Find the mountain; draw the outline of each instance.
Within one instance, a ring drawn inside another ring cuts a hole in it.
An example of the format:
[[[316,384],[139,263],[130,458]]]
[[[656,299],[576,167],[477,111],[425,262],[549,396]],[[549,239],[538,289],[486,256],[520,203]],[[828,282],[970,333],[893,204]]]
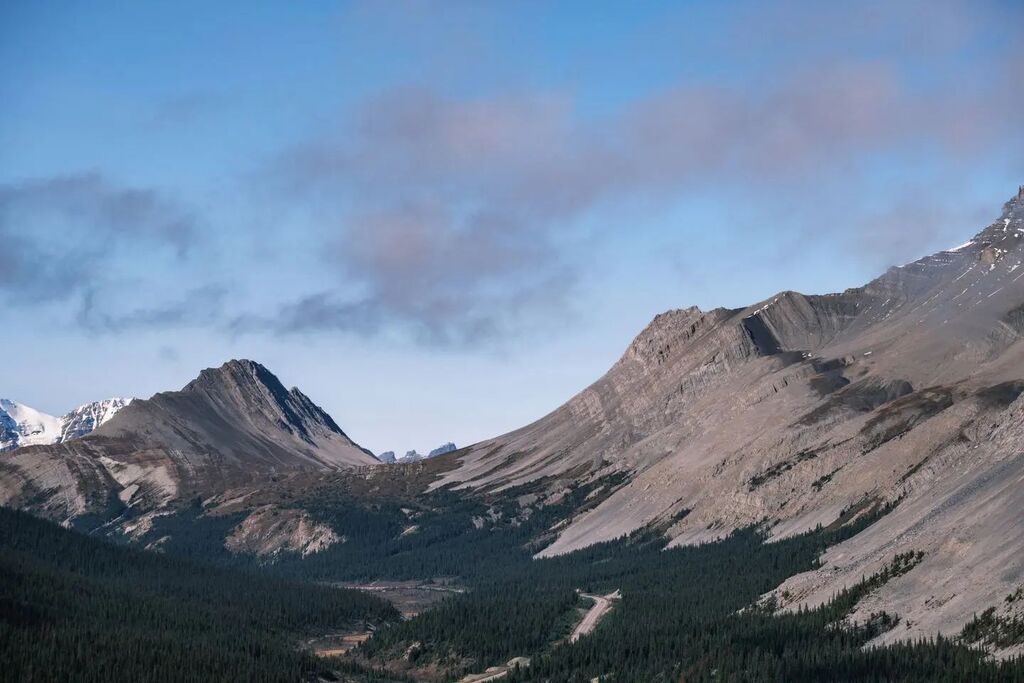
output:
[[[66,443],[21,447],[0,459],[0,504],[23,507],[62,521],[86,515],[112,516],[126,506],[138,511],[155,509],[179,501],[220,492],[233,485],[254,481],[267,481],[277,474],[303,470],[326,471],[379,463],[372,455],[349,439],[332,418],[296,388],[288,390],[264,367],[249,360],[233,360],[216,369],[207,369],[180,391],[159,393],[147,400],[134,400],[89,435]],[[81,415],[82,423],[95,418],[95,412]]]
[[[110,420],[117,412],[131,403],[133,398],[115,398],[89,403],[79,407],[68,413],[61,418],[62,425],[61,436],[55,443],[59,443],[84,436]]]
[[[397,462],[404,463],[412,463],[417,462],[425,458],[414,449],[408,451],[402,456],[398,458]]]
[[[61,417],[52,416],[15,401],[0,398],[0,452],[12,450],[21,446],[59,443],[84,436],[113,417],[119,410],[132,402],[131,398],[113,398],[82,405]]]
[[[454,443],[449,442],[432,450],[425,456],[414,449],[406,452],[403,456],[396,458],[394,451],[388,451],[377,457],[381,462],[388,463],[414,463],[426,459],[432,458],[455,451],[457,448]]]
[[[452,442],[448,442],[430,451],[427,457],[431,458],[449,453],[457,450],[457,446]]]
[[[1024,232],[1023,187],[994,222],[966,243],[890,270],[864,286],[835,294],[809,295],[787,291],[741,309],[681,309],[658,315],[605,375],[555,411],[528,426],[464,450],[457,463],[430,486],[484,492],[529,484],[554,501],[570,486],[603,482],[604,494],[557,527],[558,537],[539,554],[551,557],[648,527],[664,532],[674,545],[697,545],[756,523],[778,539],[876,509],[892,509],[882,520],[826,553],[820,569],[789,579],[776,596],[783,607],[821,604],[838,590],[876,572],[900,552],[924,552],[921,563],[865,600],[858,619],[883,605],[905,617],[906,626],[882,636],[882,640],[955,632],[975,613],[999,604],[1024,583],[1024,454]]]

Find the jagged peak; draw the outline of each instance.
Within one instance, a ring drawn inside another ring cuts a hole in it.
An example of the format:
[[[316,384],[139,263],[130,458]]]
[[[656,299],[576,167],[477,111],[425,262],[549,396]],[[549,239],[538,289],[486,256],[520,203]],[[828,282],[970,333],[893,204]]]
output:
[[[247,359],[233,359],[216,368],[207,368],[201,371],[198,377],[183,388],[181,393],[200,393],[212,397],[218,402],[237,403],[240,396],[244,402],[260,402],[273,405],[281,416],[283,427],[296,433],[306,440],[310,439],[310,427],[316,424],[345,437],[345,434],[332,418],[296,387],[288,390],[275,375],[260,363]]]
[[[723,308],[717,308],[706,312],[695,306],[670,310],[656,315],[648,325],[636,336],[623,356],[623,360],[630,358],[639,360],[643,363],[664,362],[674,347],[678,349],[708,324],[717,322],[730,316],[731,312]]]
[[[289,395],[295,399],[295,405],[301,406],[302,410],[308,414],[315,420],[324,424],[331,430],[343,435],[346,434],[328,413],[321,408],[306,395],[296,387],[292,387],[289,391]]]
[[[704,313],[696,305],[687,308],[673,309],[657,314],[634,339],[632,346],[642,345],[645,340],[657,335],[665,330],[688,324],[699,319]]]
[[[231,386],[239,387],[246,386],[261,386],[276,396],[281,397],[287,396],[289,392],[275,375],[264,366],[257,362],[246,359],[232,359],[218,367],[203,369],[196,378],[187,384],[181,391],[204,391]]]

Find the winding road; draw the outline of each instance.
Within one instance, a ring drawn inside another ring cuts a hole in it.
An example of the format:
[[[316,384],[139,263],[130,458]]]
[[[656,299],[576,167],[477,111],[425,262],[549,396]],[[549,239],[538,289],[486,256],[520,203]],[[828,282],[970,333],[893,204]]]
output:
[[[612,607],[612,601],[619,599],[621,595],[617,589],[616,591],[603,596],[581,593],[582,596],[594,600],[594,604],[574,630],[569,639],[570,643],[576,642],[581,637],[588,634],[593,631],[602,619]]]
[[[580,593],[582,597],[592,599],[595,603],[587,612],[568,638],[568,642],[573,643],[583,636],[592,632],[613,606],[613,602],[621,598],[620,590],[604,595],[596,595]],[[483,683],[504,678],[517,665],[524,667],[530,666],[530,659],[526,657],[518,657],[511,660],[505,665],[491,667],[481,673],[469,674],[460,679],[459,683]]]

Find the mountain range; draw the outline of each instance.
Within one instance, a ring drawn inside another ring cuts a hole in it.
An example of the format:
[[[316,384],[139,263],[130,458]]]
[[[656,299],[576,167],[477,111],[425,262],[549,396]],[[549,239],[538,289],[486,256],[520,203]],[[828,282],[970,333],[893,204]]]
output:
[[[0,459],[0,502],[31,509],[64,522],[86,514],[108,514],[128,505],[150,510],[175,501],[220,492],[231,486],[297,470],[329,471],[347,467],[378,464],[378,460],[347,437],[334,420],[296,388],[286,389],[274,375],[256,362],[235,360],[215,369],[206,369],[180,391],[158,393],[147,400],[134,400],[104,424],[80,439],[49,445],[23,446]]]
[[[416,450],[409,450],[402,456],[396,458],[395,451],[387,451],[382,453],[377,456],[380,461],[384,463],[412,463],[446,454],[457,450],[457,446],[452,442],[449,442],[429,451],[427,455],[422,455]]]
[[[133,535],[156,518],[195,503],[204,516],[231,520],[222,546],[258,556],[312,556],[348,542],[342,516],[317,515],[333,500],[369,500],[364,513],[372,516],[386,491],[399,490],[425,510],[402,506],[400,520],[380,525],[399,540],[414,537],[421,525],[416,521],[441,493],[488,501],[489,513],[471,518],[477,531],[518,509],[522,519],[587,494],[531,544],[538,557],[553,557],[643,531],[660,535],[673,547],[700,545],[754,526],[775,541],[877,515],[881,518],[825,553],[816,569],[791,577],[770,596],[783,610],[823,604],[843,588],[882,571],[896,554],[920,554],[918,562],[859,603],[853,617],[866,620],[882,606],[901,615],[904,625],[878,634],[877,643],[957,632],[976,614],[990,608],[1016,615],[1008,596],[1024,584],[1024,397],[1024,192],[1023,187],[994,222],[965,243],[893,269],[861,287],[822,296],[785,291],[746,307],[705,311],[692,307],[657,315],[606,374],[546,417],[512,432],[453,452],[390,468],[352,441],[326,413],[297,389],[287,390],[265,367],[240,359],[203,372],[183,389],[132,402],[83,438],[46,445],[25,445],[0,457],[0,503],[64,522]]]
[[[117,412],[132,402],[132,398],[119,398],[115,397],[82,405],[60,417],[47,414],[10,399],[0,399],[0,452],[12,450],[21,446],[55,444],[84,436],[111,419]]]

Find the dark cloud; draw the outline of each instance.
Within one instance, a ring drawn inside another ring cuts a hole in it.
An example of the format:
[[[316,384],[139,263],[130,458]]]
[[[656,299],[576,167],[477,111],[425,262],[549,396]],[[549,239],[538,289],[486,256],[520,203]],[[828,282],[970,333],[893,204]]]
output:
[[[99,173],[92,172],[30,180],[0,186],[0,225],[11,234],[35,234],[46,233],[47,237],[61,237],[67,248],[79,246],[78,242],[89,242],[105,247],[115,240],[150,240],[170,246],[181,256],[186,253],[197,236],[196,217],[176,203],[169,200],[153,189],[125,187],[112,182]]]
[[[216,327],[221,325],[225,315],[224,302],[227,292],[226,288],[218,285],[208,285],[184,291],[179,298],[137,308],[119,301],[117,306],[102,305],[101,295],[91,289],[84,294],[76,322],[83,328],[92,333],[118,333],[135,330],[157,329],[169,327]]]
[[[334,292],[318,292],[300,298],[279,308],[273,315],[259,314],[247,314],[234,318],[229,324],[229,331],[238,334],[256,332],[270,332],[278,334],[301,333],[323,331],[352,332],[367,335],[379,333],[381,326],[380,311],[369,302],[343,302],[338,300],[338,294]]]
[[[233,320],[229,328],[236,333],[268,331],[278,334],[298,334],[331,331],[371,336],[403,329],[419,343],[434,346],[469,346],[515,336],[538,324],[532,317],[543,309],[562,311],[574,281],[570,270],[560,267],[553,256],[518,238],[521,233],[480,215],[458,224],[441,207],[405,206],[391,213],[366,216],[352,229],[352,239],[335,241],[322,257],[329,266],[345,271],[350,287],[315,293],[286,304],[271,314],[244,315]]]
[[[141,245],[166,249],[177,258],[185,258],[197,238],[197,221],[195,216],[153,190],[121,187],[93,172],[32,180],[0,185],[0,241],[5,245],[0,257],[0,289],[15,304],[68,298],[90,287],[97,287],[120,251]]]
[[[86,255],[58,254],[51,253],[42,245],[38,244],[28,235],[19,234],[0,219],[0,242],[3,246],[0,250],[0,291],[10,295],[10,302],[28,304],[60,298],[64,298],[87,282],[92,259]]]

